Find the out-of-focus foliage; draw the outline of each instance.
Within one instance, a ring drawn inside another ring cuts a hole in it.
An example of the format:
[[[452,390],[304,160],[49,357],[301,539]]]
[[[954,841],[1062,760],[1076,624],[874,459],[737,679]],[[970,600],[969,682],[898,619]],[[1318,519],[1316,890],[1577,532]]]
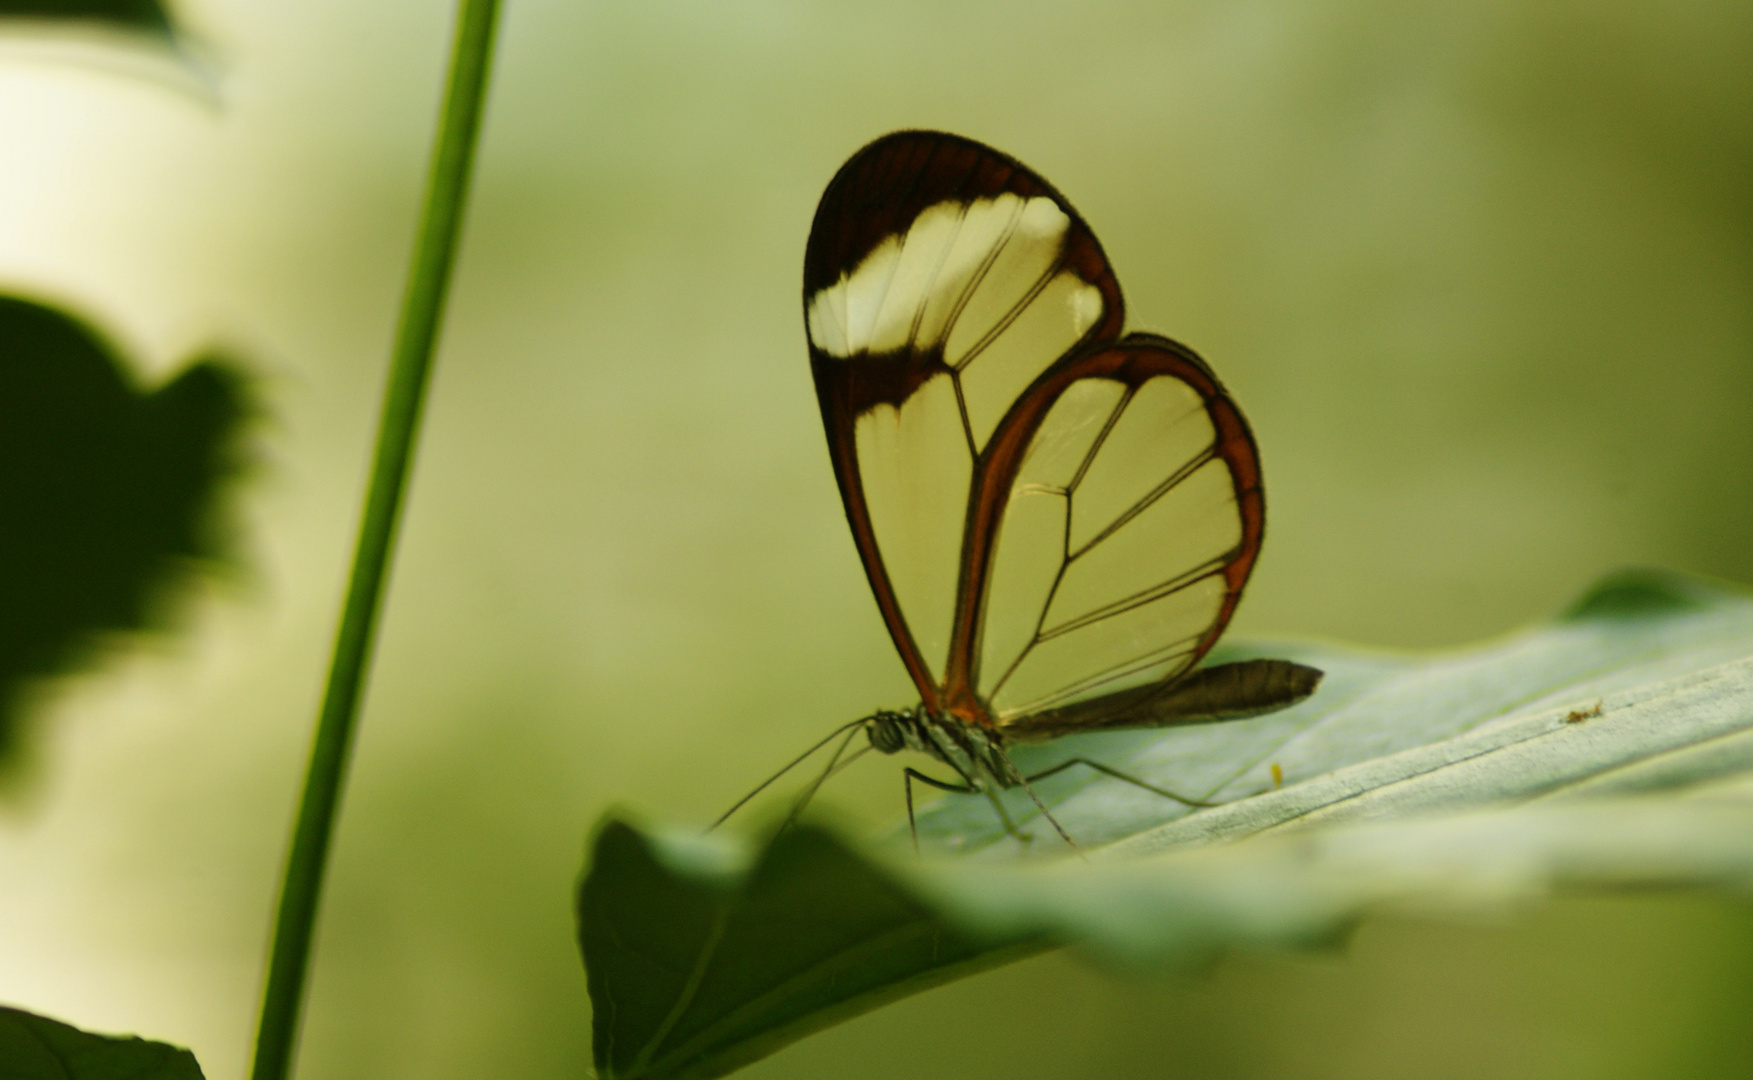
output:
[[[0,0],[0,19],[65,20],[72,23],[95,22],[167,35],[171,33],[171,25],[163,7],[157,0]],[[0,21],[0,30],[6,25]]]
[[[1604,583],[1558,622],[1469,653],[1390,662],[1333,649],[1291,655],[1332,669],[1332,682],[1308,701],[1273,717],[1210,726],[1191,742],[1172,730],[1126,761],[1130,770],[1223,804],[1157,827],[1124,805],[1140,792],[1100,774],[1079,788],[1042,783],[1040,794],[1073,835],[1109,841],[1080,860],[934,859],[919,863],[809,827],[782,832],[758,851],[692,835],[648,833],[613,817],[601,827],[579,897],[580,933],[595,1011],[596,1065],[602,1077],[709,1079],[840,1020],[1046,944],[1074,944],[1124,967],[1196,968],[1230,948],[1329,944],[1368,912],[1413,903],[1459,911],[1539,897],[1559,886],[1590,888],[1705,886],[1753,894],[1753,659],[1753,597],[1682,579],[1638,573]],[[939,842],[973,852],[993,846],[991,830],[950,811],[929,830]],[[1104,756],[1088,737],[1060,739],[1051,753]],[[1226,771],[1192,790],[1178,766]],[[1268,767],[1283,762],[1300,782],[1274,789]],[[1064,852],[1037,817],[1036,843]]]
[[[478,176],[332,870],[300,1059],[305,1074],[417,1080],[578,1078],[590,1067],[589,1003],[568,898],[589,826],[613,803],[702,825],[833,724],[912,699],[853,550],[826,455],[803,342],[799,263],[816,199],[846,155],[882,131],[923,126],[962,132],[1014,153],[1070,193],[1116,263],[1134,320],[1197,347],[1236,395],[1260,440],[1269,509],[1265,549],[1231,634],[1423,649],[1472,643],[1539,619],[1615,567],[1651,564],[1753,582],[1753,244],[1753,4],[1552,1],[1257,0],[574,2],[508,3]],[[126,333],[138,385],[157,386],[204,340],[238,340],[271,378],[273,480],[248,494],[254,600],[204,605],[191,648],[115,664],[58,692],[42,801],[0,826],[0,999],[196,1047],[210,1074],[246,1075],[264,939],[358,511],[455,5],[407,0],[206,0],[172,7],[224,60],[216,111],[88,67],[0,60],[0,283],[77,301]],[[1377,1080],[1422,1068],[1432,1080],[1739,1076],[1753,1057],[1753,918],[1717,899],[1575,898],[1490,927],[1373,919],[1343,956],[1234,955],[1200,978],[1121,982],[1059,951],[951,983],[819,1033],[749,1067],[750,1080],[999,1080],[1032,1075]],[[886,829],[902,815],[899,763],[870,754],[827,793],[859,832]]]
[[[106,1036],[86,1032],[66,1024],[14,1008],[0,1007],[0,1076],[7,1080],[203,1080],[202,1072],[193,1054],[186,1049],[130,1036]]]
[[[1279,654],[1327,672],[1317,695],[1299,705],[1257,719],[1160,731],[1141,730],[1069,737],[1015,750],[1018,766],[1031,775],[1076,755],[1107,764],[1171,790],[1224,806],[1192,815],[1190,809],[1082,768],[1045,781],[1038,790],[1073,836],[1085,844],[1124,844],[1130,850],[1234,838],[1314,814],[1322,816],[1412,813],[1463,807],[1491,798],[1526,798],[1722,733],[1703,721],[1659,728],[1609,745],[1599,724],[1586,730],[1561,723],[1543,741],[1507,735],[1518,719],[1589,708],[1631,688],[1660,683],[1753,653],[1753,595],[1712,582],[1664,572],[1628,570],[1603,580],[1557,618],[1499,641],[1449,653],[1388,654],[1321,645],[1249,643],[1221,647],[1213,661]],[[960,852],[1016,850],[984,798],[955,795],[920,815],[921,839]],[[1460,781],[1437,767],[1470,746],[1467,755],[1489,752],[1501,776]],[[1024,792],[1003,794],[1011,817],[1040,833],[1047,828]],[[1503,749],[1511,744],[1536,757],[1511,766]],[[1447,748],[1436,756],[1401,756],[1438,743]],[[1360,773],[1361,763],[1377,759],[1398,764]],[[1297,797],[1275,792],[1274,768]],[[1753,723],[1752,713],[1729,715],[1725,724]]]
[[[90,664],[108,633],[145,630],[163,624],[171,592],[200,567],[216,568],[229,548],[216,505],[224,485],[240,469],[239,433],[251,410],[243,378],[232,361],[202,358],[156,390],[138,390],[128,366],[90,327],[55,309],[23,299],[0,296],[0,742],[0,764],[16,751],[30,681]]]
[[[719,1076],[835,1022],[1010,958],[1000,948],[1013,943],[1030,952],[1030,934],[1009,943],[953,927],[892,874],[846,842],[811,828],[781,837],[752,867],[747,854],[673,837],[668,845],[620,820],[605,821],[595,841],[593,863],[580,892],[580,939],[587,959],[595,1022],[596,1067],[603,1078]]]

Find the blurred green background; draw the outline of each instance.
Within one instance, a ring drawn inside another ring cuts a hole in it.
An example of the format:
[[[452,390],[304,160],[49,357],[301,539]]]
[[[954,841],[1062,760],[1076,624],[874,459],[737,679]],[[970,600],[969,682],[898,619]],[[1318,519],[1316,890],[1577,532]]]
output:
[[[588,826],[612,802],[702,823],[833,723],[912,699],[858,568],[829,471],[805,360],[798,296],[801,254],[816,196],[842,160],[869,138],[901,126],[947,127],[1012,152],[1061,186],[1104,240],[1139,326],[1187,340],[1214,363],[1254,421],[1268,477],[1271,534],[1235,633],[1329,637],[1400,649],[1465,643],[1547,615],[1607,569],[1644,562],[1753,582],[1753,7],[1734,3],[1305,1],[1300,3],[574,3],[510,0],[472,211],[331,880],[301,1058],[304,1077],[578,1077],[588,1065],[588,1009],[568,905]],[[53,687],[38,712],[35,778],[0,810],[0,997],[94,1029],[133,1030],[191,1045],[216,1079],[245,1070],[269,916],[346,565],[449,33],[449,4],[203,0],[176,6],[208,74],[193,78],[168,61],[44,55],[31,40],[0,43],[0,287],[67,302],[140,357],[147,382],[213,343],[253,358],[268,412],[261,473],[241,499],[250,578],[197,599],[190,631]],[[1647,897],[1568,900],[1497,926],[1383,919],[1335,955],[1235,957],[1203,976],[1140,985],[1052,955],[924,995],[798,1044],[747,1076],[1613,1077],[1741,1074],[1753,1046],[1753,918],[1722,901]],[[900,809],[894,765],[871,763],[836,783],[831,800],[855,820],[885,822]]]

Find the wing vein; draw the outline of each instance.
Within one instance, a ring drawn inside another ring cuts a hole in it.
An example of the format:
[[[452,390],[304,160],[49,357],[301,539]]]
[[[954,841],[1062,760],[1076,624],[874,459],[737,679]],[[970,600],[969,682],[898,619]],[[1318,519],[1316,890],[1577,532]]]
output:
[[[1128,386],[1073,475],[1066,485],[1068,496],[1067,557],[1069,560],[1069,498],[1074,493],[1127,407],[1134,398],[1137,392],[1135,387]]]
[[[1040,634],[1036,640],[1044,642],[1174,594],[1222,571],[1234,558],[1237,553],[1235,548],[1175,577],[1143,589],[1072,619]]]
[[[910,349],[917,349],[918,335],[941,273],[967,221],[968,204],[963,204],[956,220],[956,227],[940,250],[938,258],[922,290],[907,340]]]
[[[1041,634],[1047,614],[1068,567],[1068,563],[1063,554],[1069,543],[1070,515],[1069,504],[1069,492],[1059,492],[1067,501],[1066,511],[1062,516],[1065,522],[1062,537],[1062,556],[1053,580],[1037,616],[1030,640],[1021,648],[1002,674],[993,684],[988,694],[988,698],[996,698],[1004,685],[1020,666],[1034,647],[1042,641]]]
[[[1194,634],[1173,641],[1140,656],[1127,660],[1028,702],[1003,710],[1004,718],[1032,715],[1064,703],[1106,683],[1113,682],[1174,659],[1191,655],[1196,648],[1200,635]]]
[[[1031,637],[992,686],[988,696],[995,699],[1005,684],[1018,669],[1036,645],[1040,643],[1046,620],[1069,567],[1073,513],[1073,498],[1075,490],[1127,406],[1136,394],[1136,388],[1128,386],[1111,411],[1103,426],[1084,455],[1071,479],[1059,493],[1065,498],[1062,529],[1060,563],[1038,613]]]
[[[1012,325],[1058,275],[1065,265],[1063,252],[1038,278],[1030,288],[994,325],[984,336],[974,343],[956,366],[958,371],[967,367],[987,348]]]
[[[1002,237],[994,243],[959,295],[947,315],[942,329],[942,341],[947,342],[968,304],[1013,238],[1027,202],[1019,202],[1006,225]],[[957,364],[957,371],[966,364]]]
[[[1194,472],[1217,457],[1217,445],[1213,443],[1185,464],[1074,552],[1068,554],[1067,561],[1074,561],[1111,536],[1150,507],[1164,495],[1184,481]]]
[[[889,262],[888,270],[875,305],[871,310],[869,326],[865,330],[866,339],[863,343],[867,351],[875,339],[882,322],[882,314],[887,305],[890,292],[904,257],[908,241],[911,236],[911,227],[907,233],[900,234],[899,242],[895,256]],[[851,347],[849,338],[849,352]]]
[[[979,455],[963,390],[959,375],[952,372],[951,379],[957,405],[962,428],[971,458],[977,460]]]

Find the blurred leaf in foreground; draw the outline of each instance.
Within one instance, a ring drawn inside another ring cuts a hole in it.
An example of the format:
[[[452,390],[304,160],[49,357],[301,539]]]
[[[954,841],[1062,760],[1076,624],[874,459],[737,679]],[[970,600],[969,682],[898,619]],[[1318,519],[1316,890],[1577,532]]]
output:
[[[612,820],[598,836],[595,865],[580,897],[581,934],[589,964],[589,989],[596,1008],[595,1044],[599,1071],[605,1076],[674,1075],[677,1064],[705,1058],[714,1076],[764,1056],[805,1035],[901,997],[1014,958],[993,948],[993,942],[955,930],[889,874],[823,831],[805,830],[787,835],[752,868],[717,846],[690,842],[686,837],[651,840],[624,823]]]
[[[1316,697],[1281,714],[1191,730],[1061,740],[1030,753],[1103,757],[1162,784],[1200,791],[1224,806],[1188,813],[1134,798],[1135,789],[1102,777],[1049,788],[1041,794],[1073,834],[1085,840],[1087,859],[1027,858],[965,799],[945,799],[920,825],[938,854],[921,861],[907,856],[903,833],[876,844],[850,841],[815,826],[786,831],[761,847],[642,829],[616,817],[601,826],[579,897],[580,932],[595,1013],[595,1061],[602,1077],[717,1077],[811,1032],[922,988],[1049,945],[1070,944],[1116,966],[1186,968],[1232,948],[1332,942],[1367,914],[1395,909],[1450,910],[1520,903],[1556,888],[1700,887],[1753,892],[1753,597],[1694,579],[1643,571],[1608,579],[1553,623],[1478,648],[1417,658],[1275,644],[1270,651],[1329,671]],[[1050,832],[1036,828],[1035,853],[1056,853]]]
[[[149,32],[169,37],[172,31],[171,24],[161,3],[156,0],[0,0],[0,18],[14,18],[34,20],[64,20],[70,23],[90,23],[107,24],[126,29]]]
[[[12,1008],[0,1007],[0,1080],[202,1080],[203,1075],[192,1053],[184,1049],[135,1037],[117,1037],[92,1034],[57,1021]]]
[[[25,300],[0,296],[0,765],[18,748],[18,720],[30,679],[69,672],[91,659],[102,634],[162,626],[169,595],[197,569],[217,567],[229,547],[216,510],[221,488],[239,471],[238,436],[251,410],[243,379],[228,361],[203,358],[152,393],[132,386],[128,367],[91,329],[59,311]]]

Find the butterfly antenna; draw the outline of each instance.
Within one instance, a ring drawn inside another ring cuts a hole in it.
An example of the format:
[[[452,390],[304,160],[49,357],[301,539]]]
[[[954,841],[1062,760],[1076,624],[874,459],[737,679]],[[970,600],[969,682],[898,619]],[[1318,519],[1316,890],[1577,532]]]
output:
[[[827,765],[818,777],[805,791],[795,804],[780,828],[780,833],[791,826],[829,777],[835,774],[844,765],[848,765],[862,754],[862,750],[843,763],[839,760],[858,731],[854,730],[847,733],[845,737],[831,756]]]
[[[874,748],[868,746],[862,747],[843,759],[832,770],[825,779],[830,779],[845,770],[861,757],[870,752]]]
[[[792,769],[821,749],[834,739],[850,728],[856,728],[866,723],[868,718],[861,718],[836,728],[830,733],[742,797],[707,828],[706,832],[711,832],[731,817],[734,813]]]

